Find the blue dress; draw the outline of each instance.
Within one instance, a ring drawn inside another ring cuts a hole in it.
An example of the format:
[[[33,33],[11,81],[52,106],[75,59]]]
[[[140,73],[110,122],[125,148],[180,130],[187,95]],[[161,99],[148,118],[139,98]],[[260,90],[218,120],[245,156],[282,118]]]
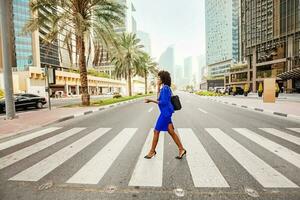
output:
[[[164,85],[160,91],[160,95],[158,99],[159,103],[158,104],[160,110],[160,114],[158,118],[156,123],[155,130],[160,131],[168,131],[168,125],[173,122],[172,121],[171,119],[173,112],[174,114],[174,108],[171,102],[171,98],[172,94],[170,87],[166,85]]]

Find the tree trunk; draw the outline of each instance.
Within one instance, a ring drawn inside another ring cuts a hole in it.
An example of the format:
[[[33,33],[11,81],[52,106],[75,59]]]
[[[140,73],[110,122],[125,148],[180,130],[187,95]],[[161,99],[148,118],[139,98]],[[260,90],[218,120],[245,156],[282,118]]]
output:
[[[127,78],[128,82],[128,88],[129,96],[132,96],[132,92],[131,88],[132,90],[131,85],[131,70],[129,67],[128,72],[128,78],[127,76],[128,80]]]
[[[79,57],[79,61],[80,77],[82,93],[82,98],[81,96],[82,101],[82,105],[89,106],[90,104],[90,97],[88,89],[88,84],[87,73],[85,55],[85,47],[84,40],[82,36],[78,36]]]
[[[94,56],[93,65],[97,67],[98,65],[100,50],[100,49],[99,45],[95,45],[94,49],[95,48],[94,52],[95,50]]]
[[[147,72],[145,70],[145,96],[147,93],[147,85],[148,87],[147,80]]]
[[[74,45],[70,44],[69,40],[68,39],[66,43],[69,56],[69,59],[71,64],[71,68],[75,67],[73,65],[73,50],[72,46]]]
[[[88,51],[88,55],[86,63],[86,67],[87,66],[89,65],[89,61],[91,52],[91,40],[89,37],[88,41],[89,39],[89,46]]]
[[[104,53],[104,47],[101,47],[100,57],[99,62],[99,66],[103,63]]]

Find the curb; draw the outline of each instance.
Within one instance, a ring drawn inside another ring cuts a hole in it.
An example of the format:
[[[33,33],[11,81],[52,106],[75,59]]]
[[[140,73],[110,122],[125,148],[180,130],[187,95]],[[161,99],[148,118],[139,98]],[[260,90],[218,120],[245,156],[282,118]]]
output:
[[[299,122],[300,122],[300,116],[285,113],[277,112],[270,110],[260,109],[262,108],[250,107],[245,105],[233,103],[231,103],[227,101],[220,100],[216,98],[205,98],[207,99],[216,102],[222,103],[228,105],[234,106],[236,107],[240,107],[249,110],[273,115],[289,119],[295,120]]]
[[[63,117],[56,120],[47,124],[45,124],[41,127],[43,127],[66,121],[72,119],[82,116],[89,115],[93,113],[94,113],[105,110],[109,108],[112,108],[123,104],[127,104],[133,102],[135,102],[145,97],[141,97],[141,98],[125,101],[108,105],[103,106],[96,109],[86,111]]]
[[[62,117],[56,120],[40,126],[32,128],[26,129],[28,130],[23,130],[18,132],[8,133],[7,134],[0,137],[0,141],[6,141],[8,138],[8,140],[11,138],[16,137],[19,135],[25,134],[30,131],[48,126],[54,125],[54,124],[67,121],[81,116],[90,115],[90,114],[105,110],[113,107],[117,107],[117,106],[134,102],[139,101],[146,97],[140,97],[140,98],[124,101],[108,105],[102,106],[98,108],[82,112],[67,116]]]

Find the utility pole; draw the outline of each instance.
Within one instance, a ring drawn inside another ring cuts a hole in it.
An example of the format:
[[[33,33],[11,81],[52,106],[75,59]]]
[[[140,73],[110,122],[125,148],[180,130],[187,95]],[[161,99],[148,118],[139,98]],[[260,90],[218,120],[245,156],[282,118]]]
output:
[[[50,111],[51,109],[51,104],[50,93],[50,89],[49,74],[49,70],[48,66],[45,67],[46,81],[46,87],[48,99],[48,107]]]
[[[13,94],[13,87],[12,66],[11,57],[9,54],[11,53],[12,45],[13,45],[10,41],[9,37],[12,32],[11,30],[11,26],[9,21],[9,17],[11,13],[8,13],[13,10],[9,7],[11,3],[11,1],[5,0],[0,0],[0,29],[2,37],[2,42],[1,40],[2,46],[1,45],[2,51],[4,74],[5,96],[6,120],[10,120],[16,118],[15,111],[15,106]]]

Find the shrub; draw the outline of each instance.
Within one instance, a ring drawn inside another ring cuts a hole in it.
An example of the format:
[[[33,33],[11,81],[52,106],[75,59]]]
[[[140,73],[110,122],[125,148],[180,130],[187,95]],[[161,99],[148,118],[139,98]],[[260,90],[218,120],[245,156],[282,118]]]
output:
[[[244,92],[247,92],[245,93],[249,92],[249,85],[247,84],[245,84],[244,88]]]
[[[141,93],[137,93],[137,95],[143,95],[143,93],[139,92]]]
[[[201,96],[223,96],[223,94],[215,93],[217,92],[207,91],[202,91],[194,93]]]
[[[261,93],[263,92],[263,87],[262,82],[259,83],[258,92]]]
[[[232,91],[234,93],[236,93],[237,89],[236,91],[236,86],[233,86]]]
[[[121,98],[123,96],[120,94],[116,94],[112,97],[115,98]]]
[[[278,83],[276,83],[275,88],[276,93],[279,93],[280,91]]]
[[[4,92],[1,88],[0,91],[0,98],[4,97]]]
[[[150,91],[149,94],[153,94],[153,91]]]

